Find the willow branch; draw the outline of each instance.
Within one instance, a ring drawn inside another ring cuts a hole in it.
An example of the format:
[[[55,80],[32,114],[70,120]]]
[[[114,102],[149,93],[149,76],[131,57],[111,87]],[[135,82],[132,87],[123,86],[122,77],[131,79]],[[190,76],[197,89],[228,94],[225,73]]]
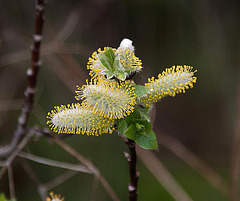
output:
[[[41,66],[40,55],[40,47],[42,39],[42,33],[44,18],[43,19],[44,4],[44,0],[37,0],[36,3],[36,12],[35,25],[35,29],[33,37],[33,43],[30,48],[31,50],[31,65],[27,71],[27,75],[28,83],[27,87],[25,91],[25,98],[24,105],[23,105],[21,113],[18,119],[18,125],[11,142],[7,147],[3,147],[0,151],[0,157],[8,155],[17,145],[20,139],[23,135],[25,133],[27,124],[29,117],[34,105],[34,99],[36,88],[35,90],[37,74],[40,66]]]
[[[127,158],[129,165],[130,183],[128,187],[129,193],[129,201],[137,201],[137,194],[138,196],[137,189],[138,183],[139,173],[136,169],[137,156],[136,155],[136,144],[134,140],[127,139],[126,144],[128,145],[129,149],[129,154],[127,153],[125,153],[125,157]]]
[[[89,169],[84,166],[80,165],[72,164],[67,163],[53,160],[45,158],[40,157],[29,153],[22,152],[17,155],[19,156],[26,159],[39,163],[43,164],[60,168],[69,169],[67,170],[72,170],[80,172],[88,173],[92,173]]]

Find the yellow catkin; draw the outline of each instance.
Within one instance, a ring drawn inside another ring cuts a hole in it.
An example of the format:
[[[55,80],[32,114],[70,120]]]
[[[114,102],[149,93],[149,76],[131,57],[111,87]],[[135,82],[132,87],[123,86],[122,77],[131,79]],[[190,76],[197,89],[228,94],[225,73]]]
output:
[[[108,118],[106,118],[87,109],[83,107],[78,103],[74,103],[66,106],[62,105],[60,106],[56,106],[55,109],[48,113],[47,119],[48,118],[49,119],[47,123],[49,125],[53,132],[61,133],[74,134],[82,134],[93,135],[97,136],[102,134],[103,133],[112,133],[114,129],[114,121]]]
[[[185,93],[185,90],[193,87],[193,84],[196,83],[197,78],[194,75],[193,68],[190,66],[183,65],[185,66],[174,66],[171,68],[166,69],[163,73],[158,75],[158,79],[153,79],[155,78],[148,79],[148,83],[144,84],[149,90],[150,92],[146,95],[140,98],[140,103],[144,106],[149,107],[153,102],[157,102],[158,101],[162,98],[166,96],[170,96],[174,97],[176,94],[181,93]]]
[[[130,114],[134,110],[134,106],[136,103],[136,95],[134,91],[134,87],[131,86],[131,84],[127,84],[124,82],[119,82],[119,83],[114,80],[108,80],[103,78],[103,79],[98,78],[93,80],[90,85],[85,85],[77,91],[77,99],[82,101],[82,106],[93,111],[95,113],[107,118],[114,119],[119,119],[124,117]]]

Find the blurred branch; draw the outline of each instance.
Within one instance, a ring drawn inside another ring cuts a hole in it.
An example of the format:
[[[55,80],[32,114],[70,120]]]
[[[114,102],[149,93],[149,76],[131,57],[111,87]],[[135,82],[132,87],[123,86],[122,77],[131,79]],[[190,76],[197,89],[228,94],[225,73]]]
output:
[[[11,165],[13,161],[21,150],[22,150],[27,143],[34,133],[33,130],[29,130],[31,131],[26,135],[15,149],[8,158],[5,163],[3,167],[0,172],[0,181],[7,168]]]
[[[239,190],[240,164],[240,83],[239,81],[238,88],[237,97],[236,104],[237,102],[236,109],[236,117],[234,133],[233,140],[232,153],[230,167],[230,180],[229,193],[229,197],[231,201],[239,201]]]
[[[89,173],[93,173],[89,169],[84,166],[80,165],[72,164],[67,163],[53,160],[36,156],[32,154],[23,152],[21,152],[17,155],[19,156],[26,159],[39,163],[43,164],[60,168],[69,169],[67,170],[72,170],[80,172]]]
[[[27,87],[25,91],[25,97],[24,106],[22,107],[22,111],[18,119],[18,124],[17,128],[14,133],[14,135],[10,144],[0,149],[0,157],[8,155],[17,145],[17,144],[24,133],[25,133],[28,120],[34,104],[34,99],[36,82],[37,74],[38,70],[41,65],[40,56],[40,47],[42,39],[42,32],[44,19],[43,18],[44,4],[44,0],[37,0],[36,3],[36,8],[35,29],[33,39],[34,39],[33,44],[31,47],[31,66],[27,71],[28,83]]]
[[[161,132],[157,131],[159,140],[159,143],[167,148],[171,151],[196,171],[207,181],[217,189],[222,195],[226,197],[227,195],[227,185],[225,181],[212,169],[202,161],[199,157],[195,155],[189,150],[180,142],[176,139],[168,135]]]
[[[152,173],[156,178],[165,188],[176,201],[193,201],[187,194],[181,186],[177,183],[173,177],[169,172],[163,165],[155,155],[151,152],[137,147],[137,150],[138,156],[145,165]]]
[[[78,173],[78,172],[70,170],[65,171],[63,174],[62,174],[58,176],[52,180],[48,182],[45,184],[40,185],[39,188],[40,189],[44,189],[46,192],[61,184],[65,181],[72,177],[73,176]]]
[[[111,198],[115,201],[120,201],[120,200],[115,193],[111,187],[105,179],[100,173],[98,169],[88,160],[85,158],[71,147],[63,142],[64,141],[59,140],[55,138],[55,139],[52,140],[61,147],[71,155],[78,159],[81,162],[93,172],[98,179],[102,184],[105,189]]]
[[[38,180],[37,176],[31,167],[26,160],[22,158],[21,160],[21,164],[26,173],[32,181],[36,184],[38,188],[38,192],[42,200],[45,201],[47,196],[47,195],[46,191],[42,191],[41,185],[39,179]]]
[[[12,167],[12,165],[9,165],[8,168],[8,172],[9,184],[10,196],[11,200],[15,200],[15,192],[14,179]]]

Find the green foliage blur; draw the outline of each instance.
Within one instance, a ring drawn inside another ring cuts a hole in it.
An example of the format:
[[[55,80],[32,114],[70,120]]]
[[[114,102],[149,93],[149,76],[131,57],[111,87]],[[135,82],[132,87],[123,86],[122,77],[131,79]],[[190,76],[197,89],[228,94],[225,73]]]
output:
[[[30,118],[29,126],[47,127],[46,122],[46,114],[56,105],[78,102],[74,99],[76,85],[82,86],[89,77],[86,66],[88,59],[95,50],[107,46],[117,48],[124,37],[132,40],[135,47],[135,54],[143,61],[143,73],[137,75],[133,78],[138,83],[144,84],[149,76],[156,76],[168,67],[175,65],[192,65],[197,72],[198,81],[193,88],[173,98],[169,97],[164,99],[155,105],[156,116],[149,114],[155,121],[152,130],[158,130],[178,139],[189,149],[203,160],[227,180],[229,175],[229,165],[236,114],[236,100],[237,88],[239,84],[240,22],[239,12],[240,4],[238,0],[225,1],[219,0],[192,1],[188,0],[121,0],[70,0],[66,1],[48,0],[45,9],[45,20],[43,36],[43,47],[41,51],[43,65],[39,70],[37,88],[37,94],[35,98],[35,108]],[[16,127],[27,82],[26,77],[26,71],[30,64],[30,48],[34,28],[35,10],[34,0],[0,0],[0,145],[9,143]],[[129,181],[128,164],[123,152],[128,151],[127,147],[116,133],[97,137],[77,135],[65,138],[64,141],[69,144],[98,167],[122,201],[128,200],[128,191],[127,187]],[[195,201],[209,200],[214,201],[227,201],[224,197],[197,173],[162,145],[158,136],[159,150],[154,153],[191,197]],[[61,193],[68,201],[91,200],[94,176],[83,173],[79,173],[52,190],[57,193]],[[139,201],[174,201],[172,197],[159,183],[139,159],[137,167],[140,173],[139,186]],[[25,149],[31,153],[43,157],[75,164],[79,162],[56,145],[45,138],[30,141]],[[18,157],[13,166],[14,177],[17,200],[42,200],[37,192],[37,186],[30,179],[21,165],[21,161]],[[28,161],[42,184],[46,183],[65,171],[62,169],[47,166]],[[97,194],[97,200],[111,201],[111,199],[99,183]],[[0,192],[4,192],[7,198],[9,193],[7,174],[0,183]]]

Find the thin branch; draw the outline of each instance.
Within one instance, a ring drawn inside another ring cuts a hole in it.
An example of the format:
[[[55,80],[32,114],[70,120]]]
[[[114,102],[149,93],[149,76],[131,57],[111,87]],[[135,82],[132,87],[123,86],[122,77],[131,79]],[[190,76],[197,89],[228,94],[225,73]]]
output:
[[[137,150],[138,156],[145,165],[152,173],[156,178],[165,188],[175,200],[180,201],[193,201],[187,194],[181,186],[177,183],[173,177],[169,172],[163,165],[159,160],[152,152],[145,150],[142,149],[138,147],[137,146]]]
[[[239,190],[240,164],[240,83],[239,81],[238,87],[238,91],[236,103],[237,103],[236,108],[236,118],[234,134],[233,140],[232,153],[230,167],[230,178],[229,195],[229,199],[232,201],[239,201]]]
[[[197,172],[207,181],[219,191],[222,195],[226,197],[227,195],[227,185],[225,181],[212,169],[206,164],[197,156],[194,154],[189,150],[180,142],[176,139],[172,137],[161,132],[157,131],[159,140],[159,143],[164,146],[171,151],[182,160],[191,167]]]
[[[31,160],[35,162],[43,164],[60,168],[69,169],[67,170],[72,170],[80,172],[88,173],[92,173],[92,171],[91,171],[87,168],[85,166],[73,164],[57,161],[45,158],[40,157],[29,153],[22,152],[17,155],[19,156],[26,159]]]
[[[14,179],[12,167],[12,165],[9,165],[8,168],[8,172],[9,184],[10,196],[11,200],[15,200],[15,192]]]
[[[38,186],[41,184],[38,178],[37,177],[37,176],[27,161],[28,160],[26,160],[22,158],[21,159],[21,165],[23,169],[29,177],[33,183],[34,183]]]
[[[52,180],[46,183],[47,184],[42,184],[40,187],[43,189],[45,189],[45,191],[48,191],[61,184],[65,181],[67,180],[78,173],[78,172],[70,170],[69,170],[67,171],[66,171],[62,174],[58,176]]]
[[[42,32],[44,19],[43,18],[44,4],[44,0],[37,0],[36,3],[36,8],[35,29],[33,39],[33,44],[31,47],[31,65],[27,71],[28,83],[27,87],[25,91],[25,98],[24,105],[22,109],[22,111],[18,119],[18,125],[11,142],[7,147],[3,147],[0,151],[0,157],[8,155],[17,145],[20,139],[23,135],[25,133],[28,120],[34,104],[34,99],[37,74],[38,70],[41,65],[40,56],[40,47],[42,39]]]
[[[112,199],[112,200],[116,201],[120,201],[116,194],[106,180],[100,173],[98,169],[88,160],[85,158],[75,150],[67,144],[62,141],[55,138],[55,139],[52,140],[61,147],[70,154],[76,158],[91,170],[99,180],[100,181],[107,192]]]
[[[137,201],[137,195],[138,197],[137,189],[138,183],[139,173],[136,169],[137,157],[136,152],[136,148],[135,150],[136,145],[135,141],[130,139],[127,139],[126,144],[128,145],[129,149],[129,154],[127,153],[125,153],[125,157],[127,158],[129,165],[130,183],[128,187],[129,193],[129,201]]]
[[[4,174],[6,170],[12,163],[15,158],[18,154],[24,147],[27,143],[34,133],[33,128],[23,139],[15,149],[9,157],[5,163],[3,168],[1,169],[0,174],[0,181],[1,179]]]

